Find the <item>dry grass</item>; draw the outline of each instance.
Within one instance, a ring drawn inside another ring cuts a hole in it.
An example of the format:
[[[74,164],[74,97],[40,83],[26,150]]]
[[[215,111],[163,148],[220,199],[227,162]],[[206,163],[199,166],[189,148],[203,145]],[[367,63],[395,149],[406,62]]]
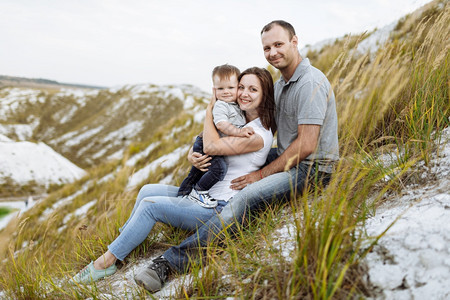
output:
[[[211,298],[231,296],[243,299],[338,299],[364,296],[368,293],[360,277],[362,271],[359,261],[369,249],[361,227],[367,215],[371,213],[388,190],[400,189],[409,176],[408,169],[421,158],[427,161],[434,150],[433,140],[449,123],[449,11],[448,3],[438,1],[421,15],[422,21],[412,21],[407,18],[398,26],[405,34],[396,34],[392,42],[382,47],[373,55],[357,55],[352,51],[361,37],[348,37],[347,42],[338,42],[329,49],[313,56],[313,65],[322,65],[334,87],[338,106],[339,130],[342,159],[330,184],[325,191],[314,190],[283,207],[272,207],[263,213],[254,216],[246,226],[238,229],[235,238],[225,232],[221,242],[227,247],[210,246],[204,258],[208,264],[198,263],[192,270],[192,283],[188,289],[180,288],[179,298]],[[91,169],[90,177],[81,182],[54,192],[39,209],[24,215],[14,235],[8,259],[0,268],[0,287],[13,298],[27,299],[54,298],[99,298],[103,294],[100,289],[76,289],[60,282],[66,275],[71,274],[104,251],[128,216],[136,195],[137,190],[123,191],[132,170],[123,167],[111,182],[89,186],[87,190],[44,222],[39,222],[39,216],[46,206],[81,189],[86,182],[99,179],[124,164],[123,160]],[[155,131],[153,136],[130,145],[126,156],[131,156],[155,141],[163,142],[138,163],[139,167],[176,148],[192,141],[192,136],[201,129],[195,124],[165,140],[173,128],[187,123],[187,115],[165,121],[165,126]],[[177,243],[186,236],[184,232],[161,226],[127,258],[131,262],[163,246]],[[279,253],[274,231],[284,224],[292,224],[295,248],[288,259]],[[184,160],[177,167],[157,170],[147,180],[154,183],[169,174],[179,183],[189,167]],[[83,219],[73,218],[61,234],[57,230],[66,214],[96,198],[96,204]],[[383,166],[377,159],[378,154],[399,148],[400,160],[393,166]],[[31,241],[34,245],[22,248],[22,243]],[[446,7],[440,10],[434,8],[440,3]],[[160,232],[164,238],[157,237]]]

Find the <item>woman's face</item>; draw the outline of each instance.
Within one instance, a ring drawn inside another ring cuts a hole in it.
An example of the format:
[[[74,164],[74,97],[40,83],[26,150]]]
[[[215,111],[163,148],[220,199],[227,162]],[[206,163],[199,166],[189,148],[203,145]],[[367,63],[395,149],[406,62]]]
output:
[[[263,97],[263,93],[260,81],[256,75],[252,74],[247,74],[242,77],[239,83],[238,88],[238,103],[241,109],[242,110],[248,112],[246,113],[256,112],[256,110],[261,103]]]

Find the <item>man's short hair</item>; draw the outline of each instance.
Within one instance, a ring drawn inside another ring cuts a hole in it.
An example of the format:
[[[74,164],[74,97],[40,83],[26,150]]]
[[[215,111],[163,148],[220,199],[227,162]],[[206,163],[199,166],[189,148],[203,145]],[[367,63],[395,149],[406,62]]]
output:
[[[265,25],[261,31],[261,35],[265,32],[270,31],[273,27],[274,25],[278,25],[285,29],[288,32],[290,41],[295,35],[296,35],[294,27],[289,23],[285,21],[281,20],[275,20]]]
[[[230,78],[234,75],[235,75],[237,79],[238,75],[239,77],[240,71],[237,67],[231,65],[225,64],[223,65],[217,66],[213,69],[212,73],[212,77],[217,76],[222,80],[225,79],[225,80]]]

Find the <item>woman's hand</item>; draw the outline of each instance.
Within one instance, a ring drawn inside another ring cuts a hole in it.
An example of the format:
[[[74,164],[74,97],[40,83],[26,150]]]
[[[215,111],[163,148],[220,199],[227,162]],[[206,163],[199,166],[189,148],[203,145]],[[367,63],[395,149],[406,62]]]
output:
[[[244,188],[248,185],[257,181],[261,179],[260,171],[258,170],[243,176],[236,178],[231,181],[231,185],[230,188],[234,190],[240,190]]]
[[[203,172],[204,172],[208,171],[208,167],[212,164],[208,162],[212,159],[212,157],[205,154],[205,155],[200,154],[202,153],[196,152],[190,152],[188,156],[188,161],[196,168]]]
[[[212,110],[214,106],[214,105],[217,100],[215,92],[215,88],[212,88],[212,96],[210,102],[207,107],[207,111],[208,110],[212,112]]]

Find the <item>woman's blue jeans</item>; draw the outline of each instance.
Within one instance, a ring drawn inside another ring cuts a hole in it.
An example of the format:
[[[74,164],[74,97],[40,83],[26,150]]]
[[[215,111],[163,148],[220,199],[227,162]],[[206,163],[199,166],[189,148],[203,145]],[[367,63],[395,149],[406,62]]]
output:
[[[188,230],[195,230],[221,211],[226,202],[220,201],[216,208],[205,208],[197,204],[186,198],[181,197],[177,197],[178,187],[174,186],[155,184],[149,184],[142,187],[137,197],[135,205],[129,218],[120,230],[120,234],[108,247],[109,251],[119,260],[123,260],[128,254],[145,240],[156,222],[161,222],[176,227]]]

